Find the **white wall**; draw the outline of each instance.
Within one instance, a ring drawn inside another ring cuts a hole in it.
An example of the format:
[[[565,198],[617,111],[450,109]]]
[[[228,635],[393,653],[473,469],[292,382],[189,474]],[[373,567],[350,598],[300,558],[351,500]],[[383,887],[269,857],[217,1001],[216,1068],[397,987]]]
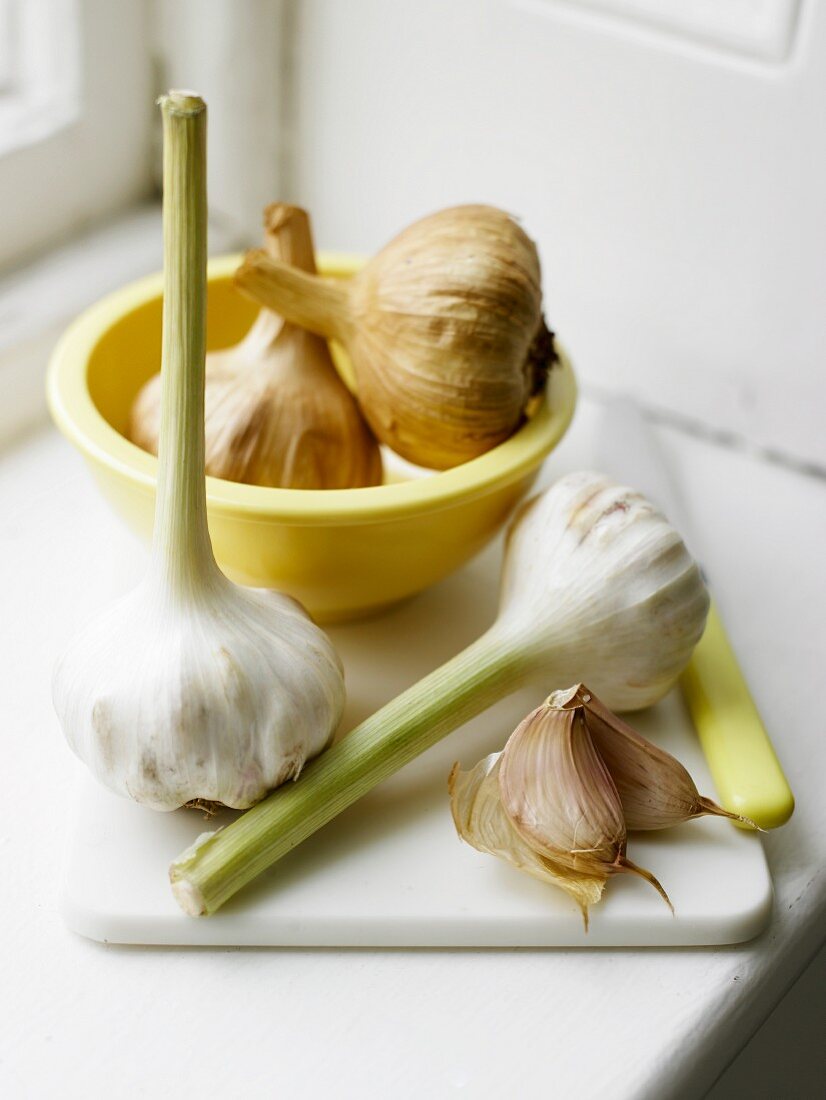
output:
[[[152,0],[152,17],[160,90],[170,87],[194,88],[207,100],[209,115],[208,189],[211,226],[240,244],[245,241],[260,242],[262,209],[281,188],[284,118],[283,92],[286,87],[283,30],[287,0],[165,0]]]
[[[496,0],[348,0],[306,0],[289,6],[294,22],[288,112],[291,121],[289,195],[312,210],[321,247],[371,251],[414,217],[446,204],[479,200],[501,205],[518,215],[539,244],[544,265],[548,319],[565,341],[586,384],[633,389],[648,402],[732,431],[801,459],[826,465],[826,437],[820,428],[826,327],[826,4],[804,3],[792,56],[781,63],[756,62],[584,13],[574,4]]]

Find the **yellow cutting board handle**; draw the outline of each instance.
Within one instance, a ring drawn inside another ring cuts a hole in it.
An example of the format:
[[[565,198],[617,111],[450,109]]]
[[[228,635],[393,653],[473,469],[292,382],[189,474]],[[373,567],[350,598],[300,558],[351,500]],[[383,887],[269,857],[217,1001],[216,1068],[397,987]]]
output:
[[[777,828],[788,820],[794,810],[794,798],[750,693],[715,606],[712,604],[704,633],[681,680],[681,686],[714,781],[721,804],[727,810],[746,816],[765,829]]]

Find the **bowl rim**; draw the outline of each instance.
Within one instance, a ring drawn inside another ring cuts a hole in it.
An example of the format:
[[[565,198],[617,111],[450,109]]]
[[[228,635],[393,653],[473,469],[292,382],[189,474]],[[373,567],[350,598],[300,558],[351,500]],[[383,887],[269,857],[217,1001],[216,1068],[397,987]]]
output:
[[[361,488],[318,490],[261,487],[206,476],[207,504],[210,512],[257,520],[268,517],[284,522],[324,524],[343,519],[367,522],[424,511],[441,510],[459,499],[466,500],[517,480],[536,468],[560,440],[570,424],[576,405],[577,387],[569,356],[557,343],[559,361],[549,373],[545,394],[530,419],[507,440],[476,458],[454,467],[417,479]],[[84,310],[63,334],[51,355],[47,375],[47,402],[56,427],[88,458],[154,495],[158,461],[113,428],[95,406],[88,389],[87,375],[90,356],[104,334],[126,315],[162,294],[163,272],[155,272],[114,291]],[[346,277],[355,273],[364,262],[363,257],[340,253],[321,252],[318,256],[318,269],[327,276]],[[208,266],[208,281],[228,280],[241,260],[240,252],[212,258]]]

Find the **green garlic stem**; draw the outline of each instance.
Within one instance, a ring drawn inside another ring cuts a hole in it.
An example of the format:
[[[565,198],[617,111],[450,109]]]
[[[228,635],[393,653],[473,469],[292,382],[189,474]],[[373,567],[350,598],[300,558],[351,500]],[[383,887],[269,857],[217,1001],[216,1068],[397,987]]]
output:
[[[182,855],[170,868],[170,877],[177,900],[190,915],[211,914],[250,881],[374,787],[454,729],[517,688],[523,683],[528,665],[522,652],[505,640],[495,625],[481,638],[379,710],[306,767],[297,782],[283,786],[224,829],[208,836]]]
[[[207,239],[206,161],[206,104],[192,93],[173,91],[160,99],[163,122],[163,206],[164,266],[161,421],[159,441],[158,476],[150,575],[164,593],[179,596],[197,592],[217,571],[208,534],[205,484],[204,393],[206,341],[206,273]]]

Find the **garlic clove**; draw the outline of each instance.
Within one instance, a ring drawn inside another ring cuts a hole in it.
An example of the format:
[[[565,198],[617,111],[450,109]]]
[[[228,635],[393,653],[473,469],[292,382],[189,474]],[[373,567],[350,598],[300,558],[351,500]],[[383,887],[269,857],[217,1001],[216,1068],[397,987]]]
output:
[[[355,399],[337,373],[326,340],[285,322],[281,316],[264,308],[239,345],[207,355],[205,401],[205,470],[210,476],[261,486],[303,489],[334,489],[371,486],[382,483],[381,452]],[[269,255],[314,273],[315,266],[309,220],[305,210],[276,202],[265,209],[265,238]],[[127,433],[132,442],[157,455],[160,426],[160,377],[156,375],[144,385],[133,404]]]
[[[615,787],[588,735],[580,708],[554,709],[544,704],[530,713],[517,727],[506,744],[500,769],[500,789],[504,807],[515,828],[535,849],[575,870],[598,872],[613,863],[625,840],[625,827]]]
[[[589,906],[596,904],[601,898],[607,876],[603,871],[591,874],[576,871],[571,868],[556,864],[532,848],[516,830],[504,810],[499,786],[500,752],[484,758],[468,772],[461,771],[458,763],[454,765],[448,780],[453,820],[459,836],[477,850],[493,855],[540,880],[563,890],[570,895],[580,908],[587,931]]]
[[[356,375],[362,408],[378,438],[412,463],[443,470],[473,458],[507,439],[522,424],[529,399],[541,390],[556,355],[552,337],[543,320],[540,264],[535,244],[505,211],[482,204],[443,209],[408,226],[346,284],[337,286],[273,262],[258,251],[248,254],[235,276],[240,290],[318,333],[339,338],[348,352]]]
[[[645,830],[666,828],[697,817],[708,815],[725,817],[756,828],[749,819],[725,810],[711,800],[700,795],[687,769],[673,756],[644,737],[611,711],[584,685],[576,685],[576,696],[583,707],[586,724],[596,747],[615,783],[620,797],[626,825],[629,830]]]
[[[655,877],[626,858],[626,827],[617,789],[589,734],[582,706],[575,695],[567,694],[553,702],[548,701],[529,714],[514,731],[503,749],[499,780],[503,808],[520,836],[536,851],[557,864],[577,872],[594,875],[622,873],[637,873],[653,886],[671,908],[670,900]]]

